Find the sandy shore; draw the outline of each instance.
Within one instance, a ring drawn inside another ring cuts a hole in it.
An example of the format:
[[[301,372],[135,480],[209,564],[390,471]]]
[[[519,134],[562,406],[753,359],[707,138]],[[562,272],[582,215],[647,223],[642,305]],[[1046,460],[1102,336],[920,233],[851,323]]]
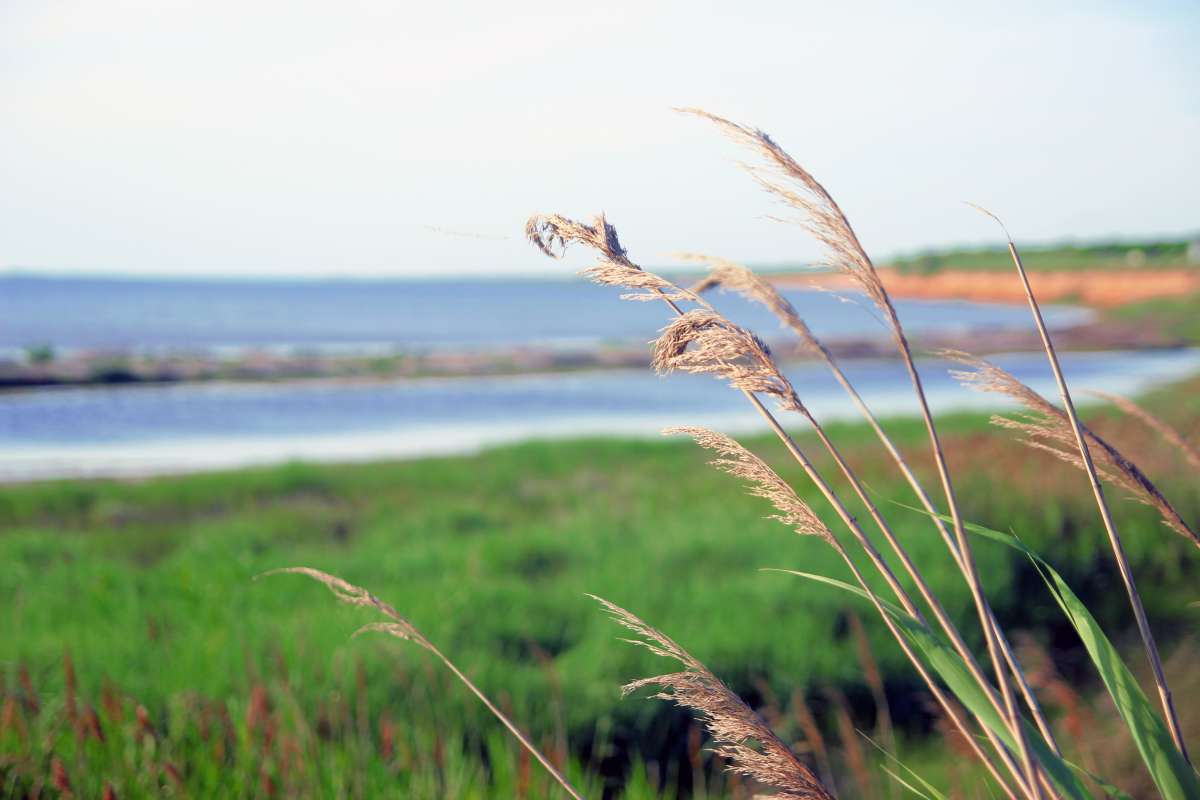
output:
[[[1166,297],[1175,297],[1200,292],[1200,269],[1156,270],[1132,270],[1091,270],[1030,273],[1030,280],[1039,302],[1075,302],[1097,308],[1110,308],[1130,303]],[[981,302],[1025,303],[1026,299],[1022,286],[1012,272],[944,270],[929,274],[902,273],[893,268],[880,268],[879,273],[889,293],[898,298],[925,299],[957,299]],[[785,286],[813,286],[837,291],[854,289],[849,279],[839,274],[819,273],[773,276],[772,281]]]

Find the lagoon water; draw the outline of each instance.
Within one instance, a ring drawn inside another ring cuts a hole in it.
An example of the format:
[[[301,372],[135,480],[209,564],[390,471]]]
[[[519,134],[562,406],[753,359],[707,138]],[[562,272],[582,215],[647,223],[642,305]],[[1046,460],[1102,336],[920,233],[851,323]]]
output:
[[[739,395],[709,377],[683,375],[660,377],[638,369],[502,377],[244,384],[220,383],[45,389],[0,393],[0,481],[77,476],[130,476],[274,463],[291,459],[346,461],[463,452],[502,442],[581,435],[654,435],[665,425],[700,424],[734,433],[759,430],[762,424]],[[581,345],[616,340],[648,340],[664,319],[661,308],[617,301],[610,290],[562,281],[339,283],[215,282],[195,283],[73,281],[9,278],[0,281],[0,347],[17,348],[44,341],[65,349],[344,348],[348,349]],[[1200,370],[1200,350],[1067,354],[1062,361],[1074,386],[1129,394]],[[911,329],[979,330],[1028,325],[1028,311],[1019,307],[947,302],[900,304],[900,315]],[[896,360],[844,361],[847,373],[879,415],[915,413],[907,378]],[[862,307],[818,292],[789,293],[817,331],[826,335],[868,335],[879,331],[878,321]],[[825,369],[813,363],[795,363],[786,369],[809,407],[823,420],[853,418],[853,411]],[[921,366],[934,411],[1002,406],[998,398],[969,391],[950,379],[945,363],[925,361]],[[1054,386],[1043,356],[1019,354],[993,359],[1052,397]],[[738,320],[773,333],[777,324],[732,297],[720,299]],[[1087,312],[1057,307],[1049,315],[1054,325],[1077,321]]]
[[[211,384],[44,390],[0,395],[0,480],[24,480],[64,476],[131,475],[202,470],[291,460],[348,461],[473,451],[484,446],[525,439],[608,434],[646,436],[672,424],[699,424],[734,433],[758,430],[763,426],[738,393],[705,376],[656,376],[644,371],[624,370],[547,375],[370,382],[325,382],[282,384]],[[1063,366],[1076,389],[1095,388],[1126,394],[1200,370],[1200,349],[1142,353],[1066,354]],[[905,377],[896,361],[849,361],[845,369],[879,415],[916,413]],[[790,364],[788,371],[807,404],[821,419],[853,419],[854,413],[826,371],[814,363]],[[997,397],[965,390],[949,377],[946,364],[928,361],[921,366],[934,412],[1003,406]],[[993,359],[1051,397],[1055,389],[1044,359],[1033,353]]]

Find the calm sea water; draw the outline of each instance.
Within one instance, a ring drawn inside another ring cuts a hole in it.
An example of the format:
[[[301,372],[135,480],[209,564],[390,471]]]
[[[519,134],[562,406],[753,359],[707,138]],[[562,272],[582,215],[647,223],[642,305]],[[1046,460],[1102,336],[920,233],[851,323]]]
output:
[[[731,432],[755,431],[762,424],[737,393],[701,375],[660,377],[639,369],[564,374],[378,382],[328,381],[274,384],[205,384],[51,389],[0,393],[0,480],[180,472],[300,459],[338,461],[460,452],[507,441],[588,434],[652,435],[669,424],[701,424]],[[647,341],[666,320],[661,307],[617,301],[614,292],[577,281],[217,282],[58,280],[9,277],[0,280],[0,349],[12,353],[37,342],[64,350],[192,351],[249,348],[421,349],[526,346],[582,346],[608,341]],[[1200,370],[1200,351],[1070,354],[1063,364],[1077,387],[1129,393]],[[1021,307],[953,302],[902,302],[898,309],[908,329],[974,331],[1029,326],[1028,311]],[[817,292],[793,291],[788,294],[818,333],[827,337],[883,334],[883,328],[862,303]],[[847,373],[880,415],[915,413],[907,380],[896,361],[846,361]],[[791,364],[787,369],[810,409],[826,420],[849,418],[854,412],[825,370],[813,364]],[[949,378],[945,364],[929,361],[921,365],[934,411],[997,406],[998,400],[963,389]],[[1044,359],[1035,354],[996,359],[1048,395],[1054,391]],[[769,335],[779,329],[772,318],[730,295],[719,303],[734,318]],[[1051,324],[1075,323],[1087,313],[1064,307],[1048,309]]]
[[[655,304],[620,302],[616,291],[579,280],[247,281],[189,281],[54,279],[9,276],[0,279],[0,350],[15,352],[31,345],[48,344],[60,349],[156,351],[246,348],[346,349],[353,350],[507,347],[516,345],[584,346],[607,341],[647,341],[665,321],[663,309]],[[902,301],[897,306],[909,329],[1007,328],[1029,324],[1027,311],[1015,306],[935,301]],[[851,295],[846,303],[827,293],[799,290],[786,292],[817,334],[827,337],[884,333],[880,323]],[[734,319],[768,335],[779,327],[769,314],[731,294],[720,297],[721,308]],[[1052,307],[1047,312],[1053,325],[1079,321],[1087,312],[1072,308]]]

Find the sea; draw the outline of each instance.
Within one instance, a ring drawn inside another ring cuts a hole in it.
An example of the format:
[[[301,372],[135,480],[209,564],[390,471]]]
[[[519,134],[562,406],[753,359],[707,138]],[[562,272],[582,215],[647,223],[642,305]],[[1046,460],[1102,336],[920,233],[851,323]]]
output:
[[[613,369],[511,376],[243,383],[218,382],[16,390],[0,393],[0,481],[23,481],[70,477],[128,477],[218,469],[291,461],[354,461],[460,453],[520,440],[589,436],[654,436],[666,425],[699,424],[737,434],[761,430],[761,422],[740,396],[708,376],[658,376],[646,370]],[[230,353],[264,351],[304,353],[404,353],[525,348],[577,349],[650,341],[668,320],[662,305],[620,301],[617,291],[569,279],[354,281],[80,279],[9,276],[0,278],[0,357],[19,359],[31,347],[50,347],[57,353]],[[1062,358],[1073,386],[1130,394],[1200,371],[1200,350],[1070,353]],[[898,312],[908,330],[966,334],[1029,327],[1027,307],[950,301],[899,301]],[[797,288],[785,292],[819,337],[884,337],[887,332],[869,304],[861,297]],[[895,359],[854,359],[842,366],[880,417],[909,415],[916,412],[907,377]],[[809,409],[826,420],[850,419],[854,412],[825,369],[808,361],[785,365]],[[962,388],[938,360],[922,360],[920,367],[935,412],[1002,407],[1001,399]],[[728,316],[772,338],[784,335],[773,317],[735,296],[717,294],[713,299]],[[1050,396],[1055,390],[1043,356],[1009,353],[992,359]],[[1090,311],[1053,305],[1045,310],[1052,329],[1086,321]]]

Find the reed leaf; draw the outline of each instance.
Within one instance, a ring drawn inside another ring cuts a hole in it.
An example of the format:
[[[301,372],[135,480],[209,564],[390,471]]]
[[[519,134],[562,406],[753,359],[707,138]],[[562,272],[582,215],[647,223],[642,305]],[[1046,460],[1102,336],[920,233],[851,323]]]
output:
[[[1169,730],[1136,679],[1087,607],[1071,589],[1061,575],[1038,554],[1013,534],[1001,532],[973,523],[967,523],[966,527],[969,532],[1001,543],[1026,555],[1038,570],[1055,600],[1082,641],[1159,791],[1168,800],[1200,798],[1200,779],[1175,746]]]

